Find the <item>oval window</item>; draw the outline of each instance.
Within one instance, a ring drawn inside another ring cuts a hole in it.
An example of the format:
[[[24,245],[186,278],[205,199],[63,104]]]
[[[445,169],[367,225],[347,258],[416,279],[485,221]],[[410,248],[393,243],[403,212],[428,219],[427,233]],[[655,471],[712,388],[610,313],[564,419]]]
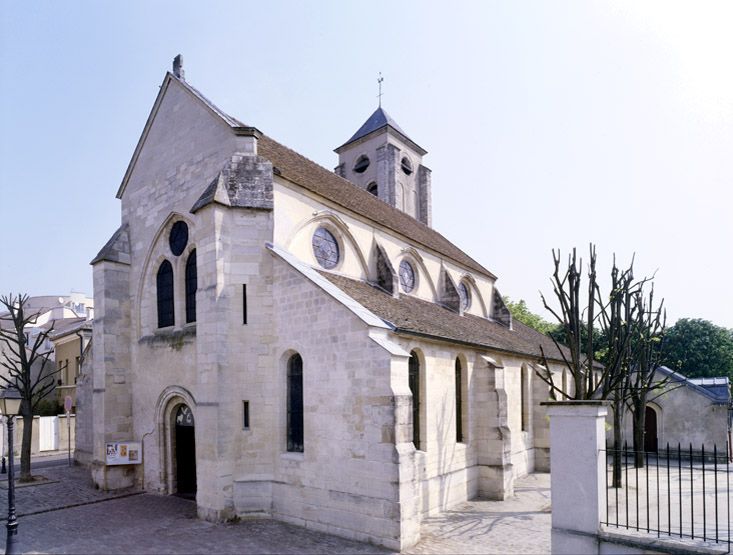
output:
[[[173,224],[169,237],[169,244],[171,251],[175,256],[179,256],[184,250],[188,242],[188,227],[186,223],[182,221],[178,221]]]
[[[408,293],[414,289],[415,285],[415,273],[413,268],[411,264],[406,260],[402,260],[399,267],[399,274],[400,282],[404,291]]]
[[[370,159],[365,155],[361,155],[357,160],[354,166],[353,170],[357,173],[364,173],[370,164]]]
[[[314,234],[312,240],[312,246],[315,258],[321,266],[327,269],[332,269],[339,263],[339,246],[333,234],[324,227],[319,227]]]
[[[468,286],[465,281],[459,284],[458,289],[461,305],[462,310],[466,310],[470,307],[471,303],[471,299],[470,290]]]

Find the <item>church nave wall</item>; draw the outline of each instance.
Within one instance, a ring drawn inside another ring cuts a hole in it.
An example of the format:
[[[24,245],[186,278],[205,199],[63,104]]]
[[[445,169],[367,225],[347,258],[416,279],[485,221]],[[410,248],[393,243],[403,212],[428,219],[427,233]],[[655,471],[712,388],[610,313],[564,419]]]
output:
[[[409,238],[402,239],[388,229],[363,220],[324,200],[296,189],[277,178],[273,187],[275,204],[274,243],[315,267],[320,268],[313,254],[311,243],[313,232],[317,229],[320,215],[333,213],[349,230],[344,234],[337,227],[331,231],[342,241],[346,249],[342,254],[343,260],[333,271],[355,279],[376,281],[376,275],[365,273],[363,261],[370,261],[376,240],[383,248],[396,272],[403,259],[409,260],[416,274],[416,285],[410,294],[431,302],[439,302],[440,271],[444,266],[455,284],[466,282],[472,297],[467,313],[482,317],[488,317],[494,288],[494,280],[474,272],[467,272],[457,264],[409,242]],[[349,238],[339,237],[340,233]]]
[[[395,416],[390,385],[390,354],[369,338],[367,326],[351,312],[280,259],[275,259],[273,293],[276,336],[274,351],[276,381],[272,396],[277,408],[277,417],[269,438],[274,448],[274,472],[272,490],[272,512],[278,518],[315,527],[346,536],[399,548],[400,508],[396,484],[398,472],[394,442]],[[303,358],[304,448],[302,453],[286,451],[287,359],[296,352]]]

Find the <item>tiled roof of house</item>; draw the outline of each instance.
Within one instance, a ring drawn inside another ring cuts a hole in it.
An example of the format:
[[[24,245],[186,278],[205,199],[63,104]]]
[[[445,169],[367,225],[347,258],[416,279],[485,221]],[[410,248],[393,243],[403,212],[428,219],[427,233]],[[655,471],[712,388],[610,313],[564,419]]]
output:
[[[440,305],[407,295],[401,295],[396,298],[364,282],[325,272],[319,272],[326,278],[354,300],[392,326],[396,331],[471,345],[504,352],[524,355],[539,358],[541,354],[540,345],[549,359],[562,362],[562,357],[551,338],[515,320],[512,330],[494,321],[471,315],[460,315]]]
[[[435,230],[403,212],[378,199],[373,195],[291,149],[263,134],[258,140],[258,154],[272,162],[276,174],[355,213],[386,227],[410,240],[436,252],[471,270],[495,279],[493,274]],[[177,81],[199,99],[231,127],[245,127],[242,122],[226,114],[187,82],[168,74],[169,78]]]

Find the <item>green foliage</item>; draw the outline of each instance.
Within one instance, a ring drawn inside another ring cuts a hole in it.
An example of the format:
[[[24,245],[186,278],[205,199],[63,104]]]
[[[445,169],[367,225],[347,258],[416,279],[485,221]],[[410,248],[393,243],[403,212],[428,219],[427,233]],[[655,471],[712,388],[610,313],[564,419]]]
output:
[[[37,404],[34,411],[35,415],[40,416],[57,416],[64,413],[64,408],[55,401],[57,400],[45,399],[41,399]]]
[[[594,357],[598,362],[606,363],[606,356],[608,353],[608,338],[598,329],[594,327],[593,332]],[[560,344],[564,345],[567,343],[566,334],[562,326],[558,324],[554,326],[547,334]],[[582,347],[584,350],[587,343],[588,337],[587,324],[581,323],[581,337]]]
[[[689,377],[703,377],[726,376],[733,378],[733,331],[716,325],[704,319],[690,319],[686,318],[678,320],[676,324],[667,330],[665,341],[662,364]]]
[[[528,308],[525,301],[521,298],[518,302],[514,302],[508,297],[503,297],[504,302],[511,313],[513,318],[543,334],[552,334],[559,327],[547,321],[540,316],[531,312]]]

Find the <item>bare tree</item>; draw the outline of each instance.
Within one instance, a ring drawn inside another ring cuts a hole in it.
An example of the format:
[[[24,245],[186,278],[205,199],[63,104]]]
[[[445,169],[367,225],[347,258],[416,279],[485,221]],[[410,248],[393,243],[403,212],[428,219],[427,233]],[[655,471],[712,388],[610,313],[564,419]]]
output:
[[[635,296],[635,302],[638,307],[634,324],[633,350],[633,359],[630,367],[628,393],[629,404],[633,418],[633,442],[635,467],[644,467],[646,410],[647,404],[671,390],[666,387],[669,381],[668,377],[661,380],[657,379],[656,374],[663,356],[663,342],[666,326],[666,313],[663,307],[664,301],[660,302],[658,306],[654,306],[654,292],[652,288],[647,296],[643,291],[638,291]]]
[[[582,284],[582,260],[578,260],[575,248],[568,258],[567,269],[561,270],[561,252],[553,250],[554,272],[552,277],[553,291],[559,305],[558,309],[553,308],[542,294],[543,305],[558,321],[563,348],[555,337],[551,336],[556,348],[571,376],[574,386],[572,395],[556,387],[545,350],[540,345],[542,366],[536,369],[537,375],[548,385],[553,396],[558,392],[573,400],[606,399],[622,385],[625,373],[624,358],[629,339],[627,325],[630,293],[637,287],[633,277],[633,264],[626,270],[620,271],[614,262],[612,273],[612,289],[608,300],[603,300],[597,279],[595,246],[591,245],[587,275],[587,285]],[[599,326],[606,332],[607,341],[598,345],[593,333]],[[596,353],[599,347],[603,349],[603,365],[596,359]],[[594,379],[594,375],[600,375],[599,379]]]
[[[609,394],[613,416],[613,464],[612,483],[613,487],[621,487],[621,472],[622,460],[621,449],[623,422],[629,391],[629,370],[630,362],[633,357],[632,348],[633,323],[639,307],[635,301],[636,293],[643,284],[635,283],[633,273],[633,258],[628,270],[619,271],[614,257],[613,267],[611,273],[611,290],[606,302],[599,296],[596,300],[601,306],[599,324],[606,342],[600,358],[610,375],[618,377]]]
[[[27,340],[25,327],[35,325],[39,312],[27,309],[28,295],[17,295],[9,294],[0,297],[0,340],[4,345],[0,364],[6,372],[0,372],[0,388],[15,387],[19,390],[22,398],[21,413],[24,423],[21,451],[21,468],[20,481],[31,481],[31,447],[33,415],[37,405],[54,387],[54,377],[60,370],[55,368],[49,361],[52,350],[44,348],[53,329],[53,323],[47,328],[41,330],[32,341]]]
[[[574,400],[598,399],[611,401],[614,424],[613,486],[621,486],[621,446],[624,415],[632,393],[641,394],[644,381],[632,380],[631,368],[640,368],[648,353],[647,344],[640,338],[655,336],[654,322],[643,300],[644,286],[651,278],[635,279],[632,260],[627,269],[619,269],[614,257],[608,296],[603,295],[597,279],[595,246],[591,245],[586,279],[587,283],[583,284],[582,261],[578,261],[575,249],[568,258],[567,267],[562,269],[560,252],[553,250],[554,271],[552,279],[554,295],[560,308],[554,309],[542,295],[544,306],[557,320],[561,331],[559,343],[553,334],[552,339],[570,374],[575,386],[572,394],[559,388],[555,385],[546,354],[541,346],[542,366],[536,369],[536,373],[550,388],[551,396],[555,399],[557,391]],[[600,341],[594,337],[598,329]]]

